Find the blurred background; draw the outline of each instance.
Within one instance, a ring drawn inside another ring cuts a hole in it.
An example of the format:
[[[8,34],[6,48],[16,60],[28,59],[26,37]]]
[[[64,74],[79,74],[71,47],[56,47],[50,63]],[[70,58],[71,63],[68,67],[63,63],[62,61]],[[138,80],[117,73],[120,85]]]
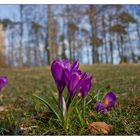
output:
[[[0,5],[0,67],[30,67],[45,66],[49,65],[55,58],[62,59],[67,59],[71,61],[78,60],[82,64],[101,64],[140,63],[140,5]]]

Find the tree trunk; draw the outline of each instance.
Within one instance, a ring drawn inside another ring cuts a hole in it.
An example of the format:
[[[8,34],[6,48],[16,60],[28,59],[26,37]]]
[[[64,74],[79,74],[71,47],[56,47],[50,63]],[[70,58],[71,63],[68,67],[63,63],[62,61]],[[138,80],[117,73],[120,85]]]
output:
[[[108,52],[107,45],[106,32],[105,27],[106,27],[104,14],[102,17],[102,23],[103,31],[103,35],[105,47],[105,56],[106,64],[108,64]]]
[[[23,37],[23,5],[20,5],[20,23],[21,21],[20,26],[20,44],[19,48],[20,46],[19,51],[19,67],[22,67],[23,65],[23,39],[22,41]]]
[[[6,67],[4,66],[6,66],[6,62],[5,49],[5,31],[3,26],[1,23],[0,28],[0,66]]]
[[[71,40],[72,34],[71,36],[70,32],[68,28],[68,36],[69,48],[69,54],[70,62],[74,61],[72,59],[72,38]]]
[[[130,47],[131,51],[131,55],[133,63],[136,63],[135,54],[133,49],[131,40],[130,35],[128,32],[127,37],[128,35],[128,40]]]
[[[120,38],[120,42],[121,54],[121,63],[124,62],[124,55],[123,42],[123,35],[121,33]]]
[[[111,35],[112,37],[111,31],[109,35],[109,40],[110,50],[111,62],[112,65],[113,63],[113,46],[112,39]],[[112,18],[110,16],[109,23],[110,28],[112,25]]]
[[[96,31],[95,33],[96,28],[95,13],[95,7],[94,9],[93,5],[89,5],[89,14],[88,14],[91,27],[91,34],[92,32],[91,39],[91,43],[94,37],[95,35],[96,37]],[[92,42],[92,62],[93,64],[98,63],[98,53],[97,55],[98,51],[97,53],[97,48]]]
[[[62,59],[66,59],[65,48],[65,44],[63,40],[62,45]]]
[[[139,41],[139,51],[140,49],[140,33],[138,25],[138,22],[137,25],[135,26],[137,26],[136,30],[138,35]]]
[[[119,56],[121,60],[121,55],[120,44],[119,37],[117,33],[116,35],[117,47]]]
[[[113,64],[113,44],[111,40],[111,37],[110,39],[110,50],[111,60],[111,64]]]
[[[50,65],[51,64],[53,60],[53,56],[52,43],[52,18],[51,5],[48,5],[48,29],[47,27],[48,31],[48,45],[47,49],[48,55],[48,64]]]
[[[36,36],[36,40],[35,53],[35,60],[36,66],[40,66],[40,56],[39,43],[39,31],[38,29],[36,33],[35,31]]]
[[[90,64],[90,57],[89,48],[87,47],[87,56],[88,64]],[[88,44],[86,44],[87,45],[88,47]]]

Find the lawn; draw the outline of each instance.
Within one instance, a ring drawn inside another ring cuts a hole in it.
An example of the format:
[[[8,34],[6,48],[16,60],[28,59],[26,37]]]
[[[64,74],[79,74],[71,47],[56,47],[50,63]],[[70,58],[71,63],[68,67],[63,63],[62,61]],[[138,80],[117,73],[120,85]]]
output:
[[[96,101],[92,100],[86,108],[85,113],[85,119],[88,123],[83,126],[81,126],[77,118],[71,118],[71,127],[67,130],[63,129],[52,116],[48,111],[48,108],[43,104],[34,98],[33,95],[37,95],[42,97],[47,100],[49,100],[51,104],[55,104],[54,103],[50,95],[51,94],[57,95],[57,91],[55,87],[55,84],[51,75],[50,68],[48,67],[34,68],[26,69],[28,68],[20,69],[0,69],[0,75],[5,75],[8,77],[9,81],[8,85],[4,88],[0,94],[0,135],[92,135],[88,129],[88,124],[97,121],[105,122],[108,124],[112,125],[111,132],[107,135],[140,135],[140,65],[122,65],[105,65],[81,66],[82,70],[88,73],[92,73],[94,77],[92,81],[93,85],[90,94],[87,99],[87,101],[96,96],[100,99],[109,91],[114,91],[117,95],[117,100],[114,108],[110,112],[106,114],[101,114],[95,111],[95,105]]]

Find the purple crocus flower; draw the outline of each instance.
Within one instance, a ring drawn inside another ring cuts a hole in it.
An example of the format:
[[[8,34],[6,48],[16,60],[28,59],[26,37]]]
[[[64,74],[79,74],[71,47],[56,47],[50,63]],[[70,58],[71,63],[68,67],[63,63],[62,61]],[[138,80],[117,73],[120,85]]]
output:
[[[80,88],[80,93],[83,99],[87,94],[88,94],[91,88],[91,85],[92,75],[88,76],[87,74],[86,77],[83,81]]]
[[[98,101],[96,105],[96,110],[103,113],[109,111],[109,109],[113,107],[115,103],[116,99],[116,97],[115,93],[111,92],[107,93],[103,101],[103,102]]]
[[[86,73],[82,73],[82,72],[78,70],[74,72],[71,73],[69,70],[64,70],[64,74],[65,76],[63,77],[67,78],[65,80],[68,91],[68,97],[69,95],[67,103],[67,110],[70,104],[72,99],[75,97],[76,93],[78,93],[80,90],[81,85],[86,77]]]
[[[65,86],[65,85],[62,79],[63,75],[63,70],[65,66],[66,68],[70,66],[68,65],[70,65],[68,61],[60,60],[62,61],[56,60],[54,60],[51,66],[51,69],[52,75],[54,79],[59,92],[60,93],[62,93]]]
[[[69,61],[67,60],[54,60],[51,66],[51,69],[52,75],[54,79],[59,92],[59,102],[61,105],[62,99],[62,93],[65,87],[66,83],[68,81],[67,77],[68,79],[67,75],[65,75],[64,71],[67,71],[71,73],[77,71],[79,67],[79,63],[76,61],[71,65]]]
[[[4,86],[8,83],[8,80],[6,76],[1,76],[0,79],[0,92]]]
[[[68,89],[70,98],[73,98],[80,89],[81,85],[82,84],[84,79],[85,79],[86,75],[86,73],[84,73],[80,74],[79,72],[75,72],[71,74],[73,75],[70,76],[70,80],[68,86],[67,85]]]
[[[62,93],[64,89],[66,81],[67,81],[67,77],[65,77],[64,72],[62,71],[67,70],[70,72],[73,72],[77,70],[79,66],[79,63],[76,61],[71,65],[69,61],[67,60],[54,60],[51,66],[51,71],[56,84],[58,89],[59,93]]]
[[[80,70],[74,71],[72,72],[67,69],[65,69],[64,72],[64,81],[66,84],[69,94],[69,98],[72,99],[80,89],[81,85],[83,81],[86,77],[86,73],[82,73]]]

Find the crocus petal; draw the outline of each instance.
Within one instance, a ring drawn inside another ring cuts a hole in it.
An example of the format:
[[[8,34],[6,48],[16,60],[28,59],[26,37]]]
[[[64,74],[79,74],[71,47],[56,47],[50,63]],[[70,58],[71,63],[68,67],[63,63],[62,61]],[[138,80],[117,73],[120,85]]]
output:
[[[51,69],[52,75],[55,81],[57,88],[59,92],[59,94],[62,94],[63,90],[64,90],[65,84],[62,79],[63,75],[63,66],[62,61],[56,60],[54,60],[51,66]]]
[[[62,69],[63,71],[61,63],[57,60],[56,60],[52,63],[51,67],[51,71],[53,76],[56,83],[58,84],[59,81],[61,81],[62,75]]]
[[[78,72],[73,72],[70,77],[70,79],[69,83],[67,87],[69,92],[69,97],[72,99],[80,89],[81,84],[83,80],[84,77],[85,79],[85,73],[84,73],[81,75],[80,76]]]
[[[91,88],[91,84],[92,76],[93,75],[88,76],[83,80],[80,90],[81,96],[84,98],[89,92]]]
[[[69,69],[71,65],[69,61],[67,60],[61,60],[61,65],[62,63],[63,68],[68,68]]]
[[[65,83],[64,85],[63,81],[59,81],[61,82],[58,82],[57,87],[60,94],[62,94],[63,91],[65,87]]]
[[[62,78],[67,87],[68,87],[70,79],[70,75],[71,75],[70,71],[67,69],[63,69],[63,74]]]
[[[115,93],[111,92],[107,93],[107,94],[104,99],[104,103],[106,108],[108,109],[114,106],[116,100],[116,96]]]
[[[75,61],[72,65],[70,69],[71,72],[77,71],[79,67],[79,65],[78,61]]]
[[[78,73],[74,72],[74,74],[73,72],[70,78],[70,84],[68,88],[69,88],[70,97],[73,97],[75,93],[74,90],[78,84],[78,82],[79,82],[81,77],[80,76]]]
[[[8,78],[4,76],[1,76],[0,79],[0,91],[8,82]]]
[[[84,73],[80,75],[80,79],[77,85],[75,86],[74,91],[74,92],[78,92],[79,91],[81,86],[83,82],[86,77],[86,73]]]
[[[104,104],[104,103],[98,101],[96,104],[96,105],[95,109],[100,112],[104,112],[105,109]]]
[[[80,75],[82,75],[82,72],[79,70],[75,71]]]

